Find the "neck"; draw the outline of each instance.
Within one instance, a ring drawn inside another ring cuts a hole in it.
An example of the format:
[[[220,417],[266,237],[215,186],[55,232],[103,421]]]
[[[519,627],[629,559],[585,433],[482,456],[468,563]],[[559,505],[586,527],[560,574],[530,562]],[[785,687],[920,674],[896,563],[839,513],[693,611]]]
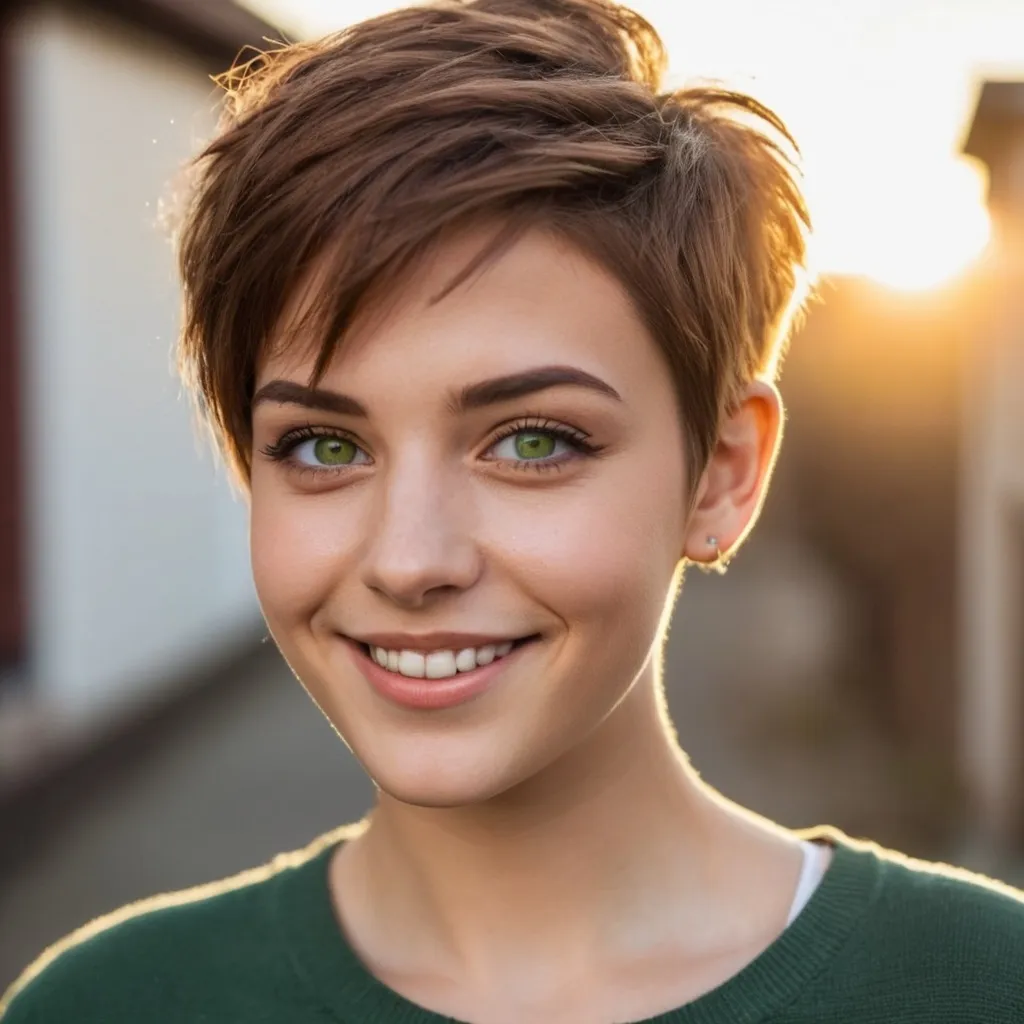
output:
[[[653,948],[692,946],[693,956],[736,939],[736,922],[721,913],[723,901],[739,898],[754,929],[751,901],[764,903],[765,873],[750,886],[751,862],[781,879],[778,912],[785,918],[787,886],[798,869],[792,838],[722,799],[699,780],[677,746],[663,717],[654,683],[638,686],[588,741],[538,775],[483,805],[443,809],[409,806],[382,794],[365,833],[345,846],[335,864],[332,883],[350,927],[390,961],[380,967],[400,973],[429,959],[432,971],[483,978],[508,974],[512,965],[559,963],[564,971],[570,950],[581,966],[642,954]]]

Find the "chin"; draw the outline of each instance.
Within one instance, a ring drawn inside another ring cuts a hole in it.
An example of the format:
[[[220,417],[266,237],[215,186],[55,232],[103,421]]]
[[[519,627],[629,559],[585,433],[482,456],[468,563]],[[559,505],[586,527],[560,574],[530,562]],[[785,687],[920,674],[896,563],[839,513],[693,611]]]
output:
[[[412,806],[433,809],[470,807],[483,805],[503,792],[503,788],[483,789],[478,786],[467,785],[466,780],[422,777],[417,779],[400,779],[382,778],[378,775],[373,780],[380,790],[392,800]]]
[[[378,749],[371,758],[363,758],[357,748],[355,753],[376,786],[391,799],[408,805],[426,808],[455,808],[481,805],[499,796],[524,780],[524,776],[510,765],[495,763],[493,749],[482,751],[479,757],[468,756],[465,751],[434,751],[419,757],[410,757],[410,751],[405,750],[400,758],[384,759]]]
[[[446,809],[465,808],[484,805],[494,794],[487,794],[456,785],[448,786],[431,785],[429,780],[419,784],[412,783],[404,787],[387,785],[375,780],[382,793],[386,794],[392,801],[410,806],[428,809]]]

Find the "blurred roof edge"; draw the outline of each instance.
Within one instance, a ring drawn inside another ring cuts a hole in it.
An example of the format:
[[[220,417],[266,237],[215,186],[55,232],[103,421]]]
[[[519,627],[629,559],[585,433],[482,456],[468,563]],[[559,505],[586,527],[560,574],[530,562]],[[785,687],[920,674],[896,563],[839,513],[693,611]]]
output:
[[[241,49],[247,46],[265,48],[268,40],[287,40],[284,30],[231,0],[61,0],[68,6],[106,12],[133,24],[150,29],[204,57],[226,64],[234,60]],[[0,0],[0,12],[6,14],[19,7],[28,6],[34,0]]]
[[[1024,81],[1008,80],[1004,81],[990,80],[983,84],[962,150],[966,155],[975,157],[989,164],[1001,156],[1007,137],[1014,133],[1024,131]]]

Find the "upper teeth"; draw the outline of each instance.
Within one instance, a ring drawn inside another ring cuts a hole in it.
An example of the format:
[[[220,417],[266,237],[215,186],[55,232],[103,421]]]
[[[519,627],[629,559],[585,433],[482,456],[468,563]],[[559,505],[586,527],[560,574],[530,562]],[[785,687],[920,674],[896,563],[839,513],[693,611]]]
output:
[[[426,653],[408,650],[390,650],[370,645],[370,653],[374,660],[381,666],[393,672],[415,678],[441,679],[454,676],[459,672],[467,672],[479,666],[487,665],[494,660],[507,654],[513,646],[513,641],[506,641],[499,644],[490,644],[477,648],[468,648],[457,651],[441,650]]]

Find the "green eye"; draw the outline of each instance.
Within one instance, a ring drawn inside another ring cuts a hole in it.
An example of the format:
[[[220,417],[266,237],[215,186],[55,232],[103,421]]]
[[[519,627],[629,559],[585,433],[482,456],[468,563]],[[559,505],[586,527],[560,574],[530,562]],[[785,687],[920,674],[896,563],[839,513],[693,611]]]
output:
[[[352,462],[355,457],[357,446],[352,442],[346,439],[337,437],[321,437],[315,441],[312,447],[315,460],[322,465],[329,466],[346,465]]]
[[[553,454],[558,439],[544,433],[529,431],[519,431],[515,436],[515,448],[517,455],[525,459],[546,458]]]

